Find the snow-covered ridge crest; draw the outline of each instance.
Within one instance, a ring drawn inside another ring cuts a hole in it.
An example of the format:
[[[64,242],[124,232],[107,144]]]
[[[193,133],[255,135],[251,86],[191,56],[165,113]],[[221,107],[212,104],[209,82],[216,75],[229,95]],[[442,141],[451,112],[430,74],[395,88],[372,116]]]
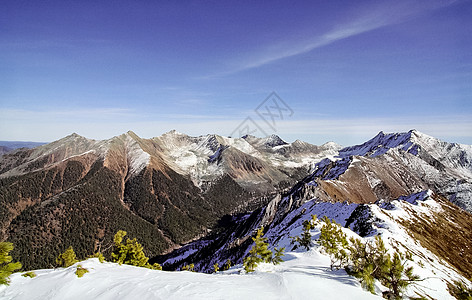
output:
[[[149,164],[151,156],[150,154],[144,151],[136,140],[128,134],[126,138],[126,143],[127,155],[129,162],[129,169],[131,174],[137,174]]]
[[[412,130],[406,133],[392,133],[386,134],[381,131],[375,137],[368,141],[360,145],[353,146],[344,148],[339,151],[339,156],[343,157],[356,155],[361,156],[375,157],[384,154],[389,150],[393,148],[400,148],[405,151],[414,155],[418,155],[418,145],[412,141],[412,134],[415,130]]]
[[[320,219],[325,216],[338,222],[347,236],[361,239],[365,242],[372,241],[376,235],[380,234],[391,254],[395,251],[408,252],[413,258],[407,262],[422,279],[420,283],[409,286],[406,292],[406,296],[426,295],[434,299],[453,299],[448,290],[447,283],[456,280],[468,281],[457,269],[457,261],[446,259],[437,253],[448,256],[452,253],[434,252],[423,245],[431,245],[431,241],[439,237],[425,237],[425,244],[419,242],[414,233],[414,226],[425,226],[434,227],[438,220],[452,223],[444,225],[448,229],[457,225],[455,220],[448,221],[452,216],[448,203],[430,190],[423,190],[404,196],[392,201],[382,201],[372,204],[359,204],[343,202],[325,202],[315,198],[304,202],[299,205],[286,205],[292,201],[289,196],[276,199],[263,210],[235,219],[232,228],[236,228],[238,232],[246,232],[241,236],[231,232],[226,243],[221,244],[221,235],[214,241],[205,239],[186,246],[180,251],[181,255],[167,260],[174,263],[178,260],[194,261],[199,270],[210,268],[215,263],[222,265],[229,258],[238,264],[251,248],[250,237],[253,232],[262,225],[266,228],[265,236],[272,247],[285,247],[287,251],[286,260],[280,267],[260,266],[259,271],[276,272],[281,269],[290,272],[293,271],[285,268],[290,265],[296,266],[301,270],[322,268],[329,269],[323,260],[316,240],[319,236],[322,223],[312,231],[313,248],[307,252],[303,249],[293,250],[292,237],[302,234],[303,222],[315,215]],[[205,259],[198,255],[213,243],[218,246],[212,254]],[[378,295],[386,289],[377,282],[376,288]],[[458,243],[451,247],[464,247],[465,243],[449,240],[450,243]],[[337,271],[336,276],[344,276],[344,271]],[[472,220],[470,214],[467,220]],[[335,271],[329,276],[335,276]]]

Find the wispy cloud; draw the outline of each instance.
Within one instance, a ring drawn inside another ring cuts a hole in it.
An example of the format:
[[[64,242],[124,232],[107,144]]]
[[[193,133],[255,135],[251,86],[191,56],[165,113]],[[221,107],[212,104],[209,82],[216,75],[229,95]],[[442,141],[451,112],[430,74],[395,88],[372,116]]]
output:
[[[304,41],[295,46],[283,49],[278,52],[273,52],[254,60],[248,62],[241,67],[238,71],[254,68],[286,58],[309,52],[313,50],[333,43],[340,40],[344,39],[366,32],[379,28],[386,25],[384,21],[374,22],[357,21],[337,29],[335,29],[313,39]]]
[[[387,26],[402,22],[413,16],[429,11],[451,5],[458,1],[423,1],[419,2],[409,1],[401,1],[386,7],[385,5],[368,8],[353,19],[338,25],[323,33],[316,33],[308,36],[304,39],[295,41],[289,38],[284,41],[255,50],[245,61],[239,62],[239,66],[229,71],[222,73],[216,76],[228,75],[250,69],[255,68],[287,58],[306,53],[333,43]]]

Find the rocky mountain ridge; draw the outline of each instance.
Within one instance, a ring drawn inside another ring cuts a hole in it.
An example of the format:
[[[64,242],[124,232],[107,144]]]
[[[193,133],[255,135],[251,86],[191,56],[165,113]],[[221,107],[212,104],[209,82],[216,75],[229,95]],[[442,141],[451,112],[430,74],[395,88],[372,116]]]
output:
[[[177,259],[189,247],[198,253],[202,265],[201,270],[205,270],[206,255],[211,256],[221,246],[239,250],[221,255],[239,260],[244,252],[255,224],[274,224],[309,201],[324,203],[353,203],[357,205],[371,205],[380,201],[389,202],[430,189],[434,195],[470,210],[472,146],[446,143],[413,130],[406,133],[386,134],[382,133],[361,145],[344,148],[332,143],[317,146],[299,141],[288,143],[275,136],[260,138],[249,136],[236,139],[213,135],[193,137],[173,131],[152,139],[143,139],[131,132],[103,141],[92,140],[73,134],[60,140],[37,148],[16,150],[0,157],[0,239],[14,242],[16,254],[27,268],[48,266],[54,262],[56,255],[71,245],[80,254],[85,256],[110,243],[115,232],[122,229],[142,242],[149,256],[172,267],[193,259],[190,255]],[[164,257],[158,257],[175,249],[180,249]],[[220,234],[216,240],[212,234]],[[202,251],[201,243],[206,245]]]
[[[305,151],[305,156],[291,155],[290,149],[283,154],[273,153],[272,148],[254,138],[255,147],[244,139],[232,139],[214,135],[192,137],[172,131],[154,139],[143,139],[131,132],[106,140],[93,140],[74,134],[49,144],[32,149],[19,149],[0,156],[0,239],[11,241],[20,246],[15,249],[26,267],[44,267],[53,262],[55,253],[70,244],[81,254],[91,253],[99,247],[110,242],[115,232],[123,228],[142,240],[151,255],[156,255],[173,249],[195,238],[206,234],[223,215],[243,211],[249,211],[268,202],[271,194],[288,187],[307,174],[309,162],[322,154]],[[34,258],[44,254],[44,264]],[[290,143],[278,146],[289,147]],[[307,144],[306,149],[314,146]]]
[[[348,230],[353,231],[368,240],[379,234],[388,241],[390,247],[412,252],[418,268],[424,269],[439,280],[435,284],[447,291],[446,283],[459,278],[466,280],[472,276],[471,266],[472,215],[464,210],[470,207],[471,155],[471,146],[445,143],[416,131],[406,133],[388,134],[380,133],[372,139],[361,145],[344,148],[333,158],[326,158],[315,164],[312,173],[299,182],[289,192],[275,196],[268,205],[251,213],[235,215],[225,220],[224,229],[187,245],[167,255],[154,259],[168,268],[175,269],[184,264],[195,263],[196,268],[201,271],[211,270],[214,263],[223,264],[229,259],[234,263],[240,263],[251,247],[253,234],[258,227],[265,226],[265,236],[273,247],[291,247],[290,238],[300,232],[303,220],[310,220],[313,213],[319,218],[326,216],[337,221]],[[451,183],[458,183],[460,188],[451,191]],[[453,203],[461,205],[463,209]]]

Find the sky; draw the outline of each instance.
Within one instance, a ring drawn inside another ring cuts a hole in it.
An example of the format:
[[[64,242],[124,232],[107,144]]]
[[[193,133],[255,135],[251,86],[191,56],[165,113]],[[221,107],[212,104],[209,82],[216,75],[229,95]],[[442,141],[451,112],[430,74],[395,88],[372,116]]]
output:
[[[472,144],[472,1],[428,0],[405,1],[166,1],[37,1],[5,0],[0,11],[0,140],[15,140],[51,142],[74,132],[89,138],[104,140],[131,130],[145,138],[157,136],[173,129],[194,136],[212,133],[228,136],[240,136],[247,133],[259,136],[275,134],[290,142],[299,139],[316,144],[332,141],[345,145],[361,143],[380,132],[399,132],[415,129],[450,142]]]

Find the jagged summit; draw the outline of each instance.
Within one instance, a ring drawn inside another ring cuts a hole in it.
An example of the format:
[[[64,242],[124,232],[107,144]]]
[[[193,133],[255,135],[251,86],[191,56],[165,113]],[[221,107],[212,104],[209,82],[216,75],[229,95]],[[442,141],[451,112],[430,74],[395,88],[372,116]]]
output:
[[[132,130],[128,130],[126,134],[132,137],[138,137],[138,135],[134,132]]]
[[[187,136],[187,135],[178,131],[174,129],[173,129],[169,131],[163,134],[163,135],[167,135],[182,136]]]
[[[403,133],[390,133],[386,134],[381,130],[375,137],[368,141],[360,145],[353,146],[344,148],[339,151],[339,157],[345,157],[354,155],[363,156],[375,157],[386,153],[390,149],[395,148],[399,148],[412,154],[417,155],[418,149],[418,145],[412,141],[412,134],[417,131],[411,131]]]
[[[86,140],[92,140],[85,137],[74,132],[56,141],[56,142],[61,141],[66,141],[81,140],[85,139]]]
[[[267,147],[272,148],[278,146],[287,145],[288,143],[286,142],[277,135],[273,134],[269,136],[258,140],[260,140],[260,142],[259,143],[264,146]]]
[[[320,146],[321,148],[330,149],[339,150],[343,147],[342,146],[338,144],[333,141],[330,141],[325,143]]]
[[[83,137],[78,134],[74,132],[74,133],[71,134],[65,137],[67,138],[71,137],[74,138]]]

